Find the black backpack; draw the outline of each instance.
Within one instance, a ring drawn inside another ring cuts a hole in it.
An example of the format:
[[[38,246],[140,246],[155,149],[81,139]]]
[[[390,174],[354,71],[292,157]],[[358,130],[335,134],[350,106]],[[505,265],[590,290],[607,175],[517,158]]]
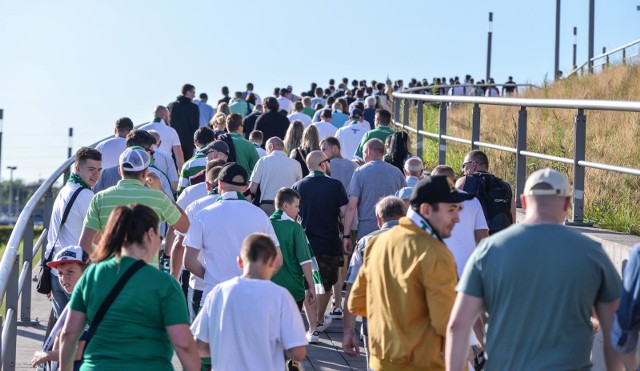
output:
[[[233,142],[233,138],[227,133],[218,136],[218,140],[220,140],[224,142],[228,145],[229,149],[229,152],[227,162],[236,162],[236,153],[235,146]]]
[[[511,206],[513,195],[510,187],[507,183],[490,173],[478,172],[466,176],[463,190],[473,195],[480,201],[487,223],[489,230],[489,234],[493,234],[510,226],[513,222],[511,210]]]

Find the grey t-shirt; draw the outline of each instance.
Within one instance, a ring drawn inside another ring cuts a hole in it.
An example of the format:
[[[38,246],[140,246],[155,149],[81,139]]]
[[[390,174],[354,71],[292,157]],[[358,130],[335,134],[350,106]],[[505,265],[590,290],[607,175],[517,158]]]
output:
[[[593,339],[593,331],[590,319],[592,308],[596,302],[612,302],[619,297],[621,290],[621,280],[615,268],[600,244],[565,226],[553,224],[517,224],[483,240],[470,258],[463,272],[457,290],[467,295],[482,298],[490,319],[487,330],[486,350],[487,356],[486,370],[524,370],[534,367],[541,370],[579,370],[592,368],[590,358]]]
[[[355,162],[342,158],[334,158],[330,160],[331,172],[331,177],[340,181],[344,185],[345,190],[349,190],[349,186],[353,175],[358,166]]]
[[[348,193],[349,197],[353,196],[358,198],[358,204],[357,208],[359,223],[357,237],[358,239],[363,237],[377,229],[377,222],[375,212],[375,204],[382,198],[386,196],[393,195],[400,189],[407,186],[406,181],[404,176],[398,168],[378,159],[377,161],[372,161],[356,169],[352,178]]]

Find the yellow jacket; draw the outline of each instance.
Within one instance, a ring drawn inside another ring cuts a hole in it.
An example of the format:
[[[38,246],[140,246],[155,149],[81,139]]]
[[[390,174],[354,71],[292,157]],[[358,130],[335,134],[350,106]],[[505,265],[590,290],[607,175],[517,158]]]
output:
[[[370,367],[378,371],[393,370],[445,370],[444,353],[446,328],[456,295],[455,286],[458,280],[454,258],[450,251],[442,242],[414,224],[410,219],[403,217],[397,226],[373,238],[366,247],[364,262],[349,297],[348,306],[352,313],[368,317],[369,335],[371,358]]]

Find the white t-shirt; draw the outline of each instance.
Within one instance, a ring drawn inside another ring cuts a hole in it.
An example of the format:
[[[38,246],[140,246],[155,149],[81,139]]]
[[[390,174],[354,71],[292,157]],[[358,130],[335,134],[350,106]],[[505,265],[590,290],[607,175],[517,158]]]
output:
[[[307,345],[304,327],[300,313],[293,298],[287,290],[267,280],[236,277],[220,284],[205,298],[203,307],[191,327],[192,334],[199,340],[209,344],[213,370],[250,370],[281,371],[285,369],[284,358],[284,350]]]
[[[261,200],[274,200],[276,195],[280,188],[285,187],[290,187],[296,182],[302,178],[302,171],[300,163],[294,159],[289,158],[283,151],[273,151],[272,153],[259,159],[256,164],[251,175],[250,181],[256,183],[260,183]]]
[[[168,154],[172,154],[172,146],[181,146],[180,140],[177,133],[175,129],[169,126],[162,120],[159,122],[152,122],[144,125],[139,128],[145,130],[155,130],[160,134],[161,142],[160,146],[158,146],[158,149]]]
[[[208,192],[206,187],[206,183],[202,182],[197,184],[189,186],[182,191],[178,197],[176,203],[184,210],[191,204],[195,201],[204,197],[207,196]]]
[[[311,117],[304,113],[300,112],[294,112],[288,116],[289,120],[291,123],[296,120],[300,120],[305,128],[309,126],[310,125],[312,121]]]
[[[287,112],[287,113],[291,113],[293,109],[293,102],[289,99],[281,96],[281,97],[276,98],[279,104],[279,110],[283,110]]]
[[[63,228],[60,231],[60,224],[66,207],[72,195],[81,186],[76,183],[68,182],[61,189],[54,202],[47,238],[48,243],[45,253],[45,258],[49,256],[51,249],[55,242],[54,256],[60,249],[60,248],[78,244],[83,228],[84,220],[94,193],[89,189],[83,189],[78,195],[71,208]],[[52,273],[57,277],[57,270],[52,269]]]
[[[318,129],[320,142],[321,141],[331,136],[335,136],[337,129],[334,125],[328,122],[324,121],[320,121],[312,124]]]
[[[467,261],[476,247],[474,231],[488,228],[481,204],[476,197],[470,200],[462,202],[462,209],[459,214],[460,221],[455,225],[449,238],[444,239],[444,242],[451,251],[454,257],[457,267],[458,276],[461,276],[462,272]]]
[[[242,271],[238,267],[236,258],[240,255],[240,251],[243,240],[248,236],[257,232],[264,233],[270,236],[277,247],[279,244],[271,223],[264,211],[247,201],[238,200],[236,192],[228,192],[222,195],[222,200],[216,202],[212,205],[206,207],[196,214],[186,235],[183,244],[188,248],[192,248],[204,251],[205,265],[205,289],[203,293],[203,298],[215,286],[222,282],[241,275]]]
[[[106,140],[98,144],[95,149],[102,153],[102,159],[101,164],[103,169],[104,169],[120,165],[119,164],[119,157],[122,153],[126,149],[125,138],[121,137],[115,137]]]
[[[339,140],[341,147],[341,154],[343,158],[349,160],[353,158],[359,145],[362,138],[367,131],[367,130],[363,125],[357,122],[352,124],[350,120],[348,124],[337,130],[335,137]]]
[[[212,205],[218,197],[218,193],[213,195],[207,195],[194,201],[188,206],[184,209],[185,213],[190,221],[195,218],[195,215],[201,210],[208,206]],[[194,289],[202,291],[205,287],[205,281],[193,274],[190,274],[189,282],[189,286]],[[198,261],[204,266],[205,263],[203,254],[201,250],[198,256]],[[204,183],[198,183],[201,184],[206,184]]]

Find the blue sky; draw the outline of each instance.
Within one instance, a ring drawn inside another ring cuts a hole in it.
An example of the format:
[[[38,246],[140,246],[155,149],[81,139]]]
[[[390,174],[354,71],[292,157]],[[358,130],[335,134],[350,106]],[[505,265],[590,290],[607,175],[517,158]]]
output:
[[[185,81],[194,84],[198,93],[207,92],[212,100],[219,100],[221,85],[228,85],[232,91],[242,89],[251,80],[262,97],[268,96],[274,86],[292,85],[297,93],[314,81],[325,87],[329,78],[384,79],[387,75],[394,79],[427,78],[470,74],[480,79],[485,75],[488,13],[494,12],[492,74],[499,83],[512,74],[517,82],[539,82],[553,73],[554,55],[555,1],[452,0],[446,1],[295,1],[169,1],[165,0],[53,1],[21,1],[0,2],[0,106],[4,111],[1,176],[8,179],[7,165],[18,166],[15,177],[30,180],[45,178],[66,159],[68,127],[74,127],[73,149],[111,135],[116,118],[128,115],[136,124],[150,119],[154,105],[168,103],[174,99]],[[596,55],[605,47],[610,50],[640,37],[640,0],[596,0]],[[578,65],[587,58],[588,1],[566,1],[562,3],[561,70],[570,71],[574,26],[578,26]]]

